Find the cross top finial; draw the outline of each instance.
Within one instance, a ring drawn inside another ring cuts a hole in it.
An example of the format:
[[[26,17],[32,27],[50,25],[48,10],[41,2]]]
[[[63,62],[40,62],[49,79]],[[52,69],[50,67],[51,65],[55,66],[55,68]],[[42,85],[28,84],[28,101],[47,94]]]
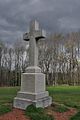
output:
[[[30,24],[30,32],[36,31],[40,30],[39,22],[35,20],[33,21],[31,21]]]

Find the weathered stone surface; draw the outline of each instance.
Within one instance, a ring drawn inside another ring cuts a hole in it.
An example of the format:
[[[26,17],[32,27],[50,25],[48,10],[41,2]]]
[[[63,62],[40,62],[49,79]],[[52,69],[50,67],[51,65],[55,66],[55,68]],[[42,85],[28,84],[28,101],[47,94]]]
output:
[[[42,107],[43,108],[51,105],[52,101],[52,98],[48,96],[46,97],[44,97],[40,99],[35,100],[27,99],[16,97],[14,100],[14,105],[12,105],[16,108],[19,108],[25,110],[26,109],[28,105],[32,104],[36,106],[37,107]]]
[[[30,25],[30,29],[29,33],[25,33],[23,36],[23,39],[27,41],[29,41],[29,49],[30,47],[29,52],[29,66],[38,66],[38,47],[37,42],[38,40],[46,37],[46,32],[44,30],[40,29],[39,23],[35,20],[36,21],[31,21]]]
[[[15,96],[13,105],[15,108],[26,109],[27,106],[31,104],[33,104],[37,107],[44,107],[42,108],[49,106],[52,102],[51,96],[50,98],[48,92],[49,91],[45,91],[45,76],[42,72],[41,74],[41,70],[38,66],[38,48],[37,44],[38,40],[45,37],[45,33],[44,31],[40,29],[39,24],[37,21],[33,21],[32,23],[31,21],[30,28],[30,32],[25,34],[24,37],[23,35],[24,40],[30,40],[29,45],[29,66],[26,70],[26,73],[23,73],[21,77],[21,89],[19,93],[18,91],[16,98]]]
[[[41,73],[41,69],[37,66],[29,66],[31,67],[27,67],[26,72],[27,73]]]
[[[47,97],[48,95],[49,97],[49,95],[48,91],[46,91],[38,93],[25,92],[19,91],[17,95],[18,98],[30,99],[31,100],[36,100]]]
[[[37,93],[46,91],[45,90],[45,75],[42,73],[24,73],[22,74],[21,85],[21,91],[23,92],[27,91],[28,92]]]

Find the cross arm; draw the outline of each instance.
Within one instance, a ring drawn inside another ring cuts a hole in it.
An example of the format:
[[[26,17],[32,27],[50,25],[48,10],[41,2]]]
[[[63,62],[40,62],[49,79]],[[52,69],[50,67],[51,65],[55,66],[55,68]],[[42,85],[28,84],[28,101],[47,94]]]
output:
[[[29,33],[25,33],[23,36],[23,40],[28,41],[30,40],[30,34]]]
[[[46,32],[43,30],[37,30],[39,31],[35,31],[35,36],[36,40],[38,40],[42,38],[45,38],[46,36]]]

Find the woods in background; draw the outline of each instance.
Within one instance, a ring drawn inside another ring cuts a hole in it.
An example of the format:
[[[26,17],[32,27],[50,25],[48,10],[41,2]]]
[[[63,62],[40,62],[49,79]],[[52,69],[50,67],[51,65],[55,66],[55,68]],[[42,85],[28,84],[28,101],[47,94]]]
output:
[[[62,34],[58,34],[50,35],[44,42],[43,40],[38,42],[39,50],[39,65],[41,68],[43,73],[45,73],[46,77],[46,84],[49,85],[58,85],[62,84],[73,85],[80,85],[80,33],[78,32],[74,33],[71,33],[64,36]],[[16,86],[20,85],[21,77],[21,73],[24,72],[25,72],[26,68],[29,64],[29,51],[28,46],[29,46],[27,42],[24,42],[22,39],[20,42],[18,39],[14,45],[7,45],[7,44],[0,41],[0,86]]]

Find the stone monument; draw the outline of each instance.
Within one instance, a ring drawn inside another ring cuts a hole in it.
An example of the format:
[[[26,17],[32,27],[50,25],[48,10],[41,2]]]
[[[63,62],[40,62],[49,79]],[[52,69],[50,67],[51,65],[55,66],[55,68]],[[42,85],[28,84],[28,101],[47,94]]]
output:
[[[38,66],[38,44],[37,46],[38,40],[39,40],[46,37],[46,35],[44,31],[40,29],[39,23],[36,21],[31,21],[30,26],[30,31],[29,33],[25,33],[23,36],[23,38],[25,41],[29,41],[29,67],[27,67],[26,72],[27,73],[22,73],[21,80],[21,89],[17,94],[17,95],[14,99],[14,103],[13,105],[15,108],[26,109],[27,106],[31,104],[35,105],[37,107],[44,107],[42,108],[49,106],[52,102],[51,96],[50,98],[49,95],[48,91],[46,91],[45,84],[45,76],[42,72],[41,74],[41,70]]]

